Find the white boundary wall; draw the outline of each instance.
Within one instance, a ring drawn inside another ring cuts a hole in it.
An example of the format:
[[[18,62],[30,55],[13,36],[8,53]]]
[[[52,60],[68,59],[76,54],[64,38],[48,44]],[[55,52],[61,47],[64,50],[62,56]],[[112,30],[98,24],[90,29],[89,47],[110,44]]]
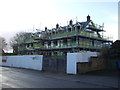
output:
[[[90,57],[93,56],[97,56],[97,52],[83,51],[84,52],[74,53],[67,53],[67,74],[77,74],[77,62],[90,62]]]
[[[6,62],[2,62],[2,66],[18,67],[21,68],[33,69],[38,70],[42,70],[42,67],[43,55],[23,55],[19,56],[3,56],[2,59],[6,60]]]

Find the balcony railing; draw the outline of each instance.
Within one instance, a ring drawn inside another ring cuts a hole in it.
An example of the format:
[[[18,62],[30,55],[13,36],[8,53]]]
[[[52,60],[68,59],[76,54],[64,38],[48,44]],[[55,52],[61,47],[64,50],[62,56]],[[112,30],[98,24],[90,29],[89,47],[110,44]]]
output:
[[[40,44],[36,43],[35,43],[33,47],[36,49],[37,48],[44,48],[46,47]]]
[[[59,45],[55,45],[55,43],[53,46],[47,47],[40,44],[35,43],[34,42],[33,47],[26,47],[28,48],[24,47],[21,47],[17,50],[21,51],[28,50],[41,49],[52,49],[57,48],[55,49],[65,48],[78,47],[76,46],[87,48],[102,48],[103,47],[102,43],[100,44],[94,44],[94,47],[91,42],[86,42],[80,41],[78,46],[78,42],[74,41],[74,42],[63,43]]]
[[[97,24],[92,24],[94,25],[89,25],[89,27],[101,30],[103,29],[103,26],[101,26]]]
[[[70,32],[65,32],[52,35],[51,38],[51,39],[63,37],[67,37],[75,35],[79,35],[88,37],[93,38],[100,39],[109,40],[113,40],[109,37],[105,36],[100,35],[102,36],[98,36],[97,34],[89,32],[83,31],[83,30],[79,32],[75,30],[74,30]]]
[[[37,34],[33,35],[33,38],[39,38],[39,35],[35,35]]]
[[[65,32],[57,34],[52,35],[51,39],[52,37],[52,39],[55,38],[66,37],[74,35],[78,34],[76,33],[78,32],[74,30],[70,32]]]
[[[94,48],[102,48],[104,46],[101,44],[94,44],[94,45],[93,47],[92,43],[86,42],[79,42],[79,46],[81,47]],[[61,45],[57,46],[59,45],[54,45],[50,48],[64,48],[73,47],[77,47],[78,45],[78,43],[76,42],[72,42],[70,43],[65,43]]]
[[[23,51],[28,49],[25,47],[20,47],[19,46],[18,51]]]
[[[70,32],[65,32],[57,34],[52,35],[51,37],[52,39],[57,38],[63,37],[67,37],[75,35],[78,35],[85,36],[93,38],[97,38],[101,39],[102,38],[97,36],[99,35],[96,35],[96,34],[84,31],[80,31],[79,33],[75,30],[74,30]]]

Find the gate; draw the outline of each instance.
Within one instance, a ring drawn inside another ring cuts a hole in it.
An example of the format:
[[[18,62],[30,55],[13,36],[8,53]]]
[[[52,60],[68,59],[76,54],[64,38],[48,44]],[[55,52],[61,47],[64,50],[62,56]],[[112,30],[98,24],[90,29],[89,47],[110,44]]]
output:
[[[60,72],[64,72],[65,74],[66,70],[66,67],[67,63],[66,65],[67,61],[67,57],[65,56],[58,56],[60,57],[54,56],[44,56],[43,59],[43,70],[48,71]]]

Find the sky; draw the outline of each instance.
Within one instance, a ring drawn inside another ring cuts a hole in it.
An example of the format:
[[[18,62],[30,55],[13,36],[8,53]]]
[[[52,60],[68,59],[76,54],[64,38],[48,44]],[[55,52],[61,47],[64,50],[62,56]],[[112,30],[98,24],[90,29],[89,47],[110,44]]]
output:
[[[106,35],[112,37],[114,41],[118,39],[118,0],[75,0],[0,0],[0,36],[4,37],[7,41],[8,43],[14,35],[18,32],[23,31],[28,32],[32,32],[36,30],[34,29],[39,29],[44,30],[44,26],[45,28],[46,26],[50,29],[55,27],[57,23],[62,26],[67,25],[68,21],[71,19],[73,20],[73,24],[74,22],[75,24],[76,20],[82,22],[82,21],[86,21],[86,16],[89,14],[91,17],[91,19],[94,23],[102,25],[104,23],[105,36]]]

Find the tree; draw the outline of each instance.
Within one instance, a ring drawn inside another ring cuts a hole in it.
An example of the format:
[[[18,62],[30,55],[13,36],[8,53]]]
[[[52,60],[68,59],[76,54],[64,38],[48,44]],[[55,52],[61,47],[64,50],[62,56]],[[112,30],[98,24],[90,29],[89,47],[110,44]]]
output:
[[[10,44],[12,47],[17,44],[22,43],[20,42],[24,42],[30,38],[31,38],[32,34],[33,33],[24,32],[20,32],[18,33],[11,39]]]
[[[14,50],[17,54],[17,48],[20,43],[24,43],[25,41],[30,39],[32,37],[32,33],[26,32],[21,32],[17,33],[12,39],[11,38],[10,45],[13,49],[13,52]]]
[[[0,53],[1,55],[4,51],[6,49],[7,45],[5,38],[1,37],[0,38]]]
[[[119,59],[120,61],[120,40],[116,40],[110,47],[106,47],[102,48],[100,54],[101,52],[101,57],[107,60],[118,60]]]
[[[110,48],[109,47],[105,47],[101,49],[100,54],[100,58],[107,60],[109,59],[109,54]]]

